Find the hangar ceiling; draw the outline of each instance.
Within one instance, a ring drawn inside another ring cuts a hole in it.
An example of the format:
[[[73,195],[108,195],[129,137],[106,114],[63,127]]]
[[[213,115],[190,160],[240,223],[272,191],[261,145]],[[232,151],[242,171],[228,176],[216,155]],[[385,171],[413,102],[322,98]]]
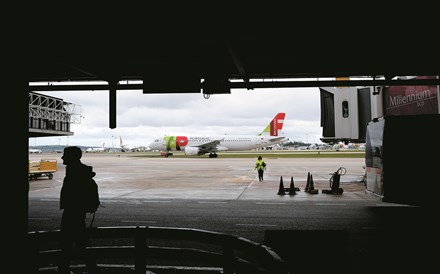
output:
[[[127,41],[123,43],[119,40],[113,41],[109,39],[96,41],[89,47],[84,48],[76,41],[60,48],[53,45],[41,46],[38,54],[33,54],[28,69],[30,82],[51,81],[98,81],[143,80],[145,93],[168,92],[172,93],[189,92],[199,92],[203,84],[205,90],[222,93],[229,88],[250,88],[288,86],[321,86],[329,84],[319,82],[328,77],[374,77],[382,81],[375,84],[391,84],[390,80],[397,76],[439,75],[439,53],[428,48],[423,51],[404,51],[405,47],[400,46],[396,43],[372,46],[365,41],[358,41],[362,44],[327,41],[315,38],[296,41],[290,37],[268,37],[254,36],[232,37],[201,37],[152,37],[147,41]],[[284,84],[260,84],[262,79],[287,79],[291,79]],[[362,85],[368,82],[359,83],[339,83],[339,85]],[[295,79],[308,78],[309,82],[298,83]],[[230,84],[229,80],[241,80],[240,84]],[[52,89],[46,86],[45,90]]]
[[[293,80],[286,83],[272,85],[297,86],[303,85],[320,86],[329,84],[316,80],[328,77],[374,77],[389,81],[396,76],[440,75],[440,55],[435,37],[438,23],[436,9],[414,5],[389,8],[373,5],[339,7],[333,3],[319,8],[314,4],[291,7],[277,7],[270,5],[240,9],[239,5],[220,7],[195,7],[186,2],[184,6],[160,7],[136,7],[126,4],[119,4],[115,7],[87,8],[74,6],[39,8],[25,18],[23,32],[16,32],[19,39],[23,66],[30,82],[63,81],[100,81],[113,82],[123,80],[144,80],[144,92],[200,92],[200,88],[214,92],[225,92],[230,87],[248,88],[271,87],[270,83],[260,84],[257,79],[291,79],[310,78],[309,83],[299,83]],[[228,80],[240,79],[243,83],[231,85]],[[337,83],[341,85],[359,85],[356,83]],[[377,84],[389,84],[383,80]]]

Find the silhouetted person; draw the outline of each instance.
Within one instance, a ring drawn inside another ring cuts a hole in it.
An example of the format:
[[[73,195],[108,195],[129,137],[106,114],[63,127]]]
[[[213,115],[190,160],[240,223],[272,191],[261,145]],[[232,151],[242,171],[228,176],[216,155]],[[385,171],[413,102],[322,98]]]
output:
[[[259,155],[257,161],[255,165],[255,169],[257,169],[258,173],[259,181],[263,181],[263,177],[265,169],[266,169],[266,165],[264,161],[263,162],[262,157],[263,156]]]
[[[82,156],[82,152],[80,148],[75,146],[65,147],[62,158],[63,163],[66,167],[66,173],[64,178],[60,196],[60,209],[63,210],[60,229],[61,231],[61,238],[60,243],[62,251],[61,259],[58,268],[58,273],[70,273],[70,261],[74,253],[80,254],[85,261],[89,273],[98,273],[97,265],[93,257],[88,254],[85,250],[89,243],[86,227],[86,212],[83,207],[81,198],[86,188],[85,185],[95,174],[90,166],[83,164],[80,160]]]

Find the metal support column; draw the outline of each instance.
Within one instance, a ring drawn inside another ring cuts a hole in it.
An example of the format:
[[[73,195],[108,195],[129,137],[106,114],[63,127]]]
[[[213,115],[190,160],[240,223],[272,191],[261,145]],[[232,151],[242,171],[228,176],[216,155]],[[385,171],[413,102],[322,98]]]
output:
[[[109,82],[109,128],[113,129],[116,128],[116,110],[117,104],[116,91],[117,81],[112,80],[110,81]]]

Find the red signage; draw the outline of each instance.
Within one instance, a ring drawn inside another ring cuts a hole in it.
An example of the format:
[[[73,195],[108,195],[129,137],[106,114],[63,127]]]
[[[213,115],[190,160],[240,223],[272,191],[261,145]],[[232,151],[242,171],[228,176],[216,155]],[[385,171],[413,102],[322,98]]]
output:
[[[439,114],[438,104],[439,105],[438,97],[439,95],[438,86],[391,86],[384,88],[385,104],[385,114],[397,116],[402,115],[411,115],[434,114]],[[417,77],[417,79],[435,79],[435,77]]]

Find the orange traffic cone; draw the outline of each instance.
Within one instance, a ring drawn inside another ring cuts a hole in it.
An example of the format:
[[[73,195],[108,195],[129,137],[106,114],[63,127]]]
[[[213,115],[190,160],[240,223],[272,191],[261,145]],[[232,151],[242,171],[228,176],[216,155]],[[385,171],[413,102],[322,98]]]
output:
[[[283,181],[283,179],[281,175],[280,181],[278,195],[285,195],[285,191]]]
[[[291,181],[289,191],[289,195],[296,195],[296,189],[295,189],[293,177],[291,177]]]

